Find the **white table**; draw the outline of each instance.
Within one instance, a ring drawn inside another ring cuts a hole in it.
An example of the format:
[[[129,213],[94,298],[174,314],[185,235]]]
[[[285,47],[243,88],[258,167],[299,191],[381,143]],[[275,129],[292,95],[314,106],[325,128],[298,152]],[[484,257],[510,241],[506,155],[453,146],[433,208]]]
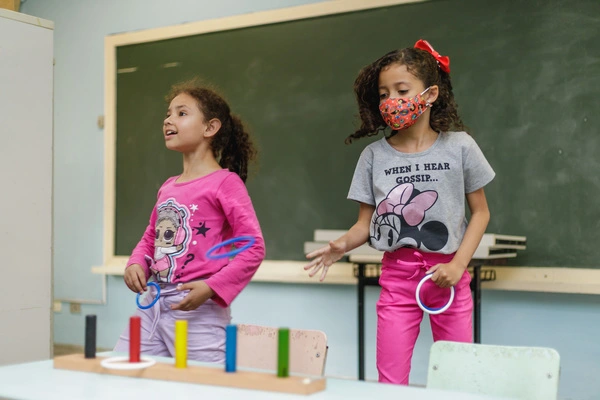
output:
[[[307,396],[239,389],[214,386],[145,379],[54,369],[52,360],[41,361],[0,367],[0,398],[31,400],[35,399],[52,400],[84,400],[105,399],[118,400],[147,399],[208,399],[233,400],[248,399],[255,400],[308,399],[312,400],[351,399],[396,399],[429,400],[501,400],[502,398],[478,395],[361,381],[327,378],[327,390]],[[170,359],[156,358],[163,362]]]

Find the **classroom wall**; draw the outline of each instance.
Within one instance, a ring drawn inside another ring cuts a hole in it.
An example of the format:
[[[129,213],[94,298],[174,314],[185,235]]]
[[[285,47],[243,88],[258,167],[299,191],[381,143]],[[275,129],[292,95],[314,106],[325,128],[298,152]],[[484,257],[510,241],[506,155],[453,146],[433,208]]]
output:
[[[102,1],[28,0],[22,6],[22,12],[55,21],[55,140],[54,271],[85,269],[102,264],[103,132],[96,124],[97,117],[103,113],[103,40],[106,35],[200,20],[317,2],[306,0],[223,0],[219,2],[192,0],[106,0]],[[483,343],[548,346],[556,348],[562,356],[561,399],[590,400],[600,398],[600,380],[596,379],[600,372],[600,348],[597,344],[599,325],[600,297],[587,295],[551,294],[517,292],[483,291],[482,337]],[[355,377],[357,373],[356,334],[356,288],[352,286],[252,283],[233,304],[234,322],[241,322],[324,330],[328,334],[330,346],[327,368],[327,375]],[[83,344],[84,314],[97,313],[99,320],[98,347],[111,347],[135,308],[134,295],[127,290],[120,277],[109,276],[107,280],[107,305],[84,305],[80,314],[71,314],[66,306],[54,316],[54,335],[56,343]],[[367,379],[376,379],[375,358],[375,304],[379,289],[370,287],[366,296]],[[411,379],[416,384],[425,384],[429,345],[431,341],[428,323],[424,322],[421,337],[416,346]],[[85,288],[92,299],[101,297],[101,277],[96,284]],[[61,280],[54,285],[76,286],[78,282],[68,282],[68,274],[61,274]]]

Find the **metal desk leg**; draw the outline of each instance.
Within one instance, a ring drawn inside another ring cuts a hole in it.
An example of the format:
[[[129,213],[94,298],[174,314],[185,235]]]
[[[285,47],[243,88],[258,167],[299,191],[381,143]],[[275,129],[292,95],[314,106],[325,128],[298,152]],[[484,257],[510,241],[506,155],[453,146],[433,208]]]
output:
[[[481,343],[481,335],[480,331],[481,317],[481,264],[476,264],[478,265],[474,265],[473,274],[473,281],[474,303],[474,343]]]
[[[364,339],[364,303],[365,281],[365,264],[359,262],[358,267],[358,282],[357,286],[358,290],[358,361],[358,380],[364,380],[364,364],[365,360]]]

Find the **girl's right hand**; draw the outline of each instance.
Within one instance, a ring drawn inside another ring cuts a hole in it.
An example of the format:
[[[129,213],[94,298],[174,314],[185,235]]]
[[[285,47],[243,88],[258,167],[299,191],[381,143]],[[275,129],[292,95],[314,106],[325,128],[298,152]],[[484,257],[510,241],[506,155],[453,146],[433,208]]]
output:
[[[313,260],[303,268],[306,270],[312,269],[309,274],[310,278],[318,273],[322,268],[322,272],[319,280],[323,281],[331,265],[343,257],[345,253],[345,245],[330,240],[329,245],[309,253],[306,257]]]
[[[137,264],[132,264],[125,269],[124,280],[129,289],[136,293],[143,294],[147,290],[146,277],[145,273],[141,265]]]

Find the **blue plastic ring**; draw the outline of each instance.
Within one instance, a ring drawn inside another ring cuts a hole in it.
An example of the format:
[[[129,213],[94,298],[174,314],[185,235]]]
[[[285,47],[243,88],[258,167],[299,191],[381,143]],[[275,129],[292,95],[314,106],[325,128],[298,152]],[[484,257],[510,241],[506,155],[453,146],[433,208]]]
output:
[[[141,309],[148,309],[154,306],[154,305],[158,300],[160,298],[160,294],[161,290],[159,285],[157,283],[153,282],[148,282],[147,285],[149,286],[153,286],[157,289],[157,293],[155,298],[154,299],[150,304],[145,306],[141,305],[139,301],[140,297],[140,295],[138,292],[136,299],[137,306]]]
[[[239,236],[227,240],[212,247],[207,251],[206,256],[207,258],[215,260],[218,259],[231,257],[247,249],[254,244],[255,240],[254,236]],[[217,250],[227,245],[235,243],[241,241],[246,241],[247,239],[248,243],[241,247],[228,252],[215,255],[211,254]]]

